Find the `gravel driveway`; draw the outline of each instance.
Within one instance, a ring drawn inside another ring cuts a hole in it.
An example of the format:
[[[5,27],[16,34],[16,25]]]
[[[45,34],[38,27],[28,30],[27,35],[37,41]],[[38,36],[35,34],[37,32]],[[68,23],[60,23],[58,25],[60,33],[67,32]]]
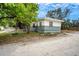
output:
[[[10,56],[10,55],[15,56],[19,55],[17,56],[31,56],[29,55],[34,56],[64,56],[62,55],[67,56],[78,56],[79,54],[79,32],[73,32],[71,33],[67,33],[67,35],[65,36],[60,36],[49,38],[49,39],[44,41],[38,42],[26,43],[28,44],[24,43],[16,43],[12,44],[2,45],[0,47],[0,55],[6,56],[4,55]],[[54,39],[56,40],[53,40]]]

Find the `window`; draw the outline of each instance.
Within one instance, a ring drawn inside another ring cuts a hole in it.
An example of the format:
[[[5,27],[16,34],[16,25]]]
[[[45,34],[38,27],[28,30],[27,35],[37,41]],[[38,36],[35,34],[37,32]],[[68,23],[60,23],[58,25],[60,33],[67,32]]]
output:
[[[40,22],[40,26],[42,26],[42,22]]]
[[[49,25],[50,27],[53,26],[53,22],[49,22]]]
[[[35,24],[33,24],[33,28],[35,28]]]

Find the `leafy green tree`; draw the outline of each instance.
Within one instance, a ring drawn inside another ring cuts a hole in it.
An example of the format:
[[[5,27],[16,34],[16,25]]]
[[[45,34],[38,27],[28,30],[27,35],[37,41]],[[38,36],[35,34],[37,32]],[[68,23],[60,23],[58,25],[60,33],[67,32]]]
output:
[[[0,6],[0,18],[2,19],[7,18],[8,19],[12,18],[13,20],[6,23],[12,24],[16,24],[16,28],[17,26],[17,24],[20,23],[24,25],[25,27],[26,28],[27,28],[28,33],[30,29],[30,26],[32,22],[37,20],[36,15],[37,17],[38,5],[38,4],[29,3],[25,4],[21,3],[17,4],[18,3],[3,3],[5,4],[0,4],[1,8]]]
[[[8,24],[9,26],[8,21],[7,19],[4,19],[0,21],[0,26],[2,26],[6,27]]]
[[[71,12],[70,9],[66,8],[63,10],[60,8],[59,8],[52,10],[48,11],[47,15],[45,16],[57,19],[64,20],[64,23],[62,23],[62,29],[68,29],[72,26],[70,20],[66,18],[68,17],[66,16],[69,16]]]
[[[73,30],[79,30],[79,18],[76,20],[72,20],[72,24]]]
[[[70,30],[68,29],[72,28],[72,24],[70,20],[71,19],[68,19],[64,20],[64,23],[62,23],[62,29]]]
[[[60,8],[59,8],[52,10],[48,11],[47,15],[45,16],[58,19],[62,20],[66,18],[71,12],[70,9],[66,8],[63,10]]]

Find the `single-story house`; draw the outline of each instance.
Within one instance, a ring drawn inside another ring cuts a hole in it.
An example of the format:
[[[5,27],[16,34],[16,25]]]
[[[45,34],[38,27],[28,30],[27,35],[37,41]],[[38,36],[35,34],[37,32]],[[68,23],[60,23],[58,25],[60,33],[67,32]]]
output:
[[[43,32],[47,33],[48,32],[61,32],[61,23],[64,22],[63,20],[55,19],[47,17],[43,20],[42,20],[35,22],[32,23],[32,30],[31,28],[32,31]]]

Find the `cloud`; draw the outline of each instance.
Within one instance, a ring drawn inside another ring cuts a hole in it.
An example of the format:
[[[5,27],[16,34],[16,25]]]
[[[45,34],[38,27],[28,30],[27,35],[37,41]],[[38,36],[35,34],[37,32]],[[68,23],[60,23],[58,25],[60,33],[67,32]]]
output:
[[[67,8],[71,9],[72,12],[70,16],[69,17],[74,19],[78,17],[79,13],[78,8],[79,10],[79,3],[43,3],[39,4],[39,15],[37,16],[41,17],[45,17],[45,16],[49,10],[51,10],[55,8],[61,7],[63,9],[67,7]]]

